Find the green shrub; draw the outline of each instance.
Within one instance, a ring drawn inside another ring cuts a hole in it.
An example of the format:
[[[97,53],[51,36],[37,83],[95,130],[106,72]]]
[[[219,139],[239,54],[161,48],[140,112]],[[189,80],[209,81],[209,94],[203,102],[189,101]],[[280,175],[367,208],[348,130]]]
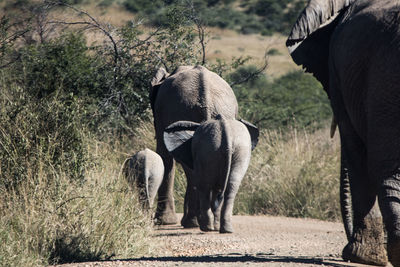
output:
[[[144,0],[125,0],[123,3],[127,10],[128,10],[135,13],[139,12],[143,14],[148,14],[153,13],[158,9],[162,8],[164,6],[164,2],[161,0],[150,1]]]
[[[8,89],[3,82],[0,97],[0,158],[2,158],[0,168],[0,190],[15,188],[19,183],[26,180],[30,177],[37,178],[38,173],[50,170],[62,171],[69,179],[83,181],[87,158],[87,153],[82,143],[83,132],[78,119],[81,108],[76,99],[57,95],[40,99],[32,99],[30,95],[17,86]]]
[[[29,94],[35,98],[41,98],[55,92],[60,91],[82,97],[93,95],[95,96],[100,94],[95,69],[95,59],[88,54],[89,49],[86,45],[86,41],[82,35],[70,33],[42,44],[23,47],[19,52],[21,56],[15,67],[15,70],[18,84],[24,87]],[[23,73],[23,75],[17,75],[17,73]]]
[[[265,75],[261,75],[252,79],[246,83],[235,86],[234,90],[239,102],[241,116],[262,128],[272,129],[283,128],[290,126],[317,128],[326,120],[331,117],[331,110],[328,98],[319,82],[312,76],[301,71],[295,71],[287,74],[273,81],[269,81]],[[229,81],[234,82],[240,81],[250,73],[255,71],[256,67],[251,66],[241,67],[229,76]]]

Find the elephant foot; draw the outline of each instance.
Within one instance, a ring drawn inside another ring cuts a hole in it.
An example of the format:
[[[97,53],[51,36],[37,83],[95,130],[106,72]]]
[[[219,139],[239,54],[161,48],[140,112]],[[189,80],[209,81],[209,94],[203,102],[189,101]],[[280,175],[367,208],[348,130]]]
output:
[[[200,230],[206,232],[214,231],[214,229],[213,225],[203,225],[205,226],[200,225]]]
[[[170,212],[168,213],[156,214],[154,219],[154,223],[157,225],[170,225],[177,224],[178,220],[177,219],[176,213],[172,212]]]
[[[373,265],[386,266],[388,260],[384,244],[384,237],[382,220],[379,217],[374,219],[366,220],[365,225],[353,234],[355,235],[350,242],[344,248],[342,253],[342,257],[345,261],[349,261],[359,263]]]
[[[389,238],[388,240],[388,244],[387,248],[388,252],[388,256],[389,260],[394,267],[400,267],[400,234],[399,237],[395,238]]]
[[[352,262],[372,265],[385,266],[387,265],[387,258],[385,250],[384,251],[383,246],[379,248],[370,247],[366,248],[363,244],[356,242],[352,243],[348,243],[343,250],[342,255],[343,260]]]
[[[219,222],[215,223],[217,222],[214,222],[214,231],[219,231],[220,229],[220,223]]]
[[[195,228],[199,227],[199,224],[196,216],[192,217],[190,217],[184,216],[181,221],[181,225],[185,228]]]
[[[231,224],[225,223],[221,223],[219,231],[221,233],[233,233],[233,228]]]

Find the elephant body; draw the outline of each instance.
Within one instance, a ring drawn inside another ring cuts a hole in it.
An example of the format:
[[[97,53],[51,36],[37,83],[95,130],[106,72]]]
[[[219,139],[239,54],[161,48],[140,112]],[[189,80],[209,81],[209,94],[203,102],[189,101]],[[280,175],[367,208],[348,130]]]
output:
[[[166,128],[164,135],[164,141],[168,150],[171,152],[175,159],[192,170],[193,176],[193,183],[199,197],[200,210],[198,218],[201,230],[206,231],[218,230],[222,233],[233,233],[231,221],[234,200],[237,192],[249,165],[251,154],[251,149],[255,147],[258,137],[258,131],[255,126],[243,121],[228,119],[218,116],[217,118],[205,121],[200,124],[186,121],[179,121]]]
[[[139,192],[139,199],[143,206],[147,208],[152,208],[155,197],[160,186],[164,175],[164,167],[163,162],[161,158],[158,154],[151,150],[146,148],[146,149],[138,152],[128,159],[125,163],[123,168],[124,174],[128,182],[132,187],[136,187]]]
[[[342,4],[335,16],[327,16],[326,21],[307,23],[314,18],[312,10],[325,0],[312,0],[300,16],[287,42],[288,47],[295,62],[313,74],[323,85],[330,99],[333,112],[338,125],[341,139],[341,183],[350,185],[351,201],[343,200],[343,216],[349,242],[343,251],[343,259],[357,262],[384,265],[387,261],[384,245],[382,223],[378,209],[374,207],[377,198],[388,236],[387,250],[390,262],[395,266],[400,266],[400,85],[398,81],[400,77],[400,0],[374,0],[336,1]],[[352,215],[348,214],[346,204],[351,203]]]
[[[197,123],[214,118],[217,114],[221,114],[228,119],[233,119],[237,117],[238,111],[238,106],[236,98],[230,86],[220,77],[216,74],[201,66],[180,66],[173,73],[169,74],[162,68],[159,69],[153,79],[150,95],[151,104],[153,112],[157,144],[157,151],[161,156],[163,160],[165,168],[165,172],[163,182],[158,192],[158,205],[156,214],[156,218],[160,224],[173,224],[177,222],[174,204],[173,191],[175,164],[173,157],[169,154],[165,147],[163,140],[163,131],[168,125],[181,120],[197,122]],[[181,223],[184,227],[194,227],[198,226],[196,217],[198,206],[198,202],[193,192],[192,175],[192,171],[183,165],[187,180],[187,190],[185,195],[184,214]]]

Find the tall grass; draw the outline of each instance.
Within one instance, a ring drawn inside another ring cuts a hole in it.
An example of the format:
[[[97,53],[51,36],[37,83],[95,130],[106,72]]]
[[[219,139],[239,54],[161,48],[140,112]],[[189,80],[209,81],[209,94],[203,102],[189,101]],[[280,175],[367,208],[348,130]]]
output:
[[[307,217],[328,220],[338,220],[340,215],[339,196],[339,138],[330,139],[328,126],[322,129],[312,133],[303,132],[293,129],[286,133],[275,131],[263,131],[257,148],[253,151],[250,166],[239,190],[235,205],[235,213],[262,214],[277,215],[295,217]]]
[[[36,103],[25,96],[23,92],[14,87],[0,92],[0,99],[2,104],[0,116],[0,148],[1,152],[0,179],[0,266],[35,266],[56,263],[106,259],[113,257],[131,257],[147,254],[152,248],[150,236],[152,230],[150,216],[142,212],[135,192],[131,190],[124,179],[120,175],[121,166],[125,155],[124,151],[129,144],[114,142],[99,142],[78,125],[75,117],[65,105],[61,105],[57,97],[50,97]],[[143,143],[142,138],[135,138],[128,143],[135,147]]]
[[[144,255],[151,249],[150,240],[151,226],[149,216],[141,211],[135,192],[131,191],[125,181],[119,177],[120,167],[120,158],[116,150],[97,142],[91,150],[95,159],[92,168],[87,170],[86,182],[82,184],[68,178],[64,173],[38,173],[37,179],[28,179],[20,185],[19,192],[1,192],[0,199],[0,266],[31,266],[59,262],[70,262],[105,259],[112,257],[130,257]]]

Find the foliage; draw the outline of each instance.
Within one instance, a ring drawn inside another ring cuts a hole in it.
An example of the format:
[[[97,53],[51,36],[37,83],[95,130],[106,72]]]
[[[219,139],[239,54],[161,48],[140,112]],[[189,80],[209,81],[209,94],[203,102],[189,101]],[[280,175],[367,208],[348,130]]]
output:
[[[82,181],[87,159],[87,154],[82,142],[84,132],[79,124],[78,115],[82,111],[78,101],[72,97],[56,95],[40,99],[33,98],[20,87],[14,87],[7,89],[4,79],[5,71],[0,73],[2,80],[1,85],[3,89],[0,94],[0,158],[2,158],[0,168],[0,190],[16,188],[18,184],[30,178],[38,178],[39,173],[43,174],[47,171],[60,171],[72,180]],[[39,178],[46,179],[44,176]]]
[[[261,75],[245,83],[234,87],[235,93],[238,99],[241,114],[245,119],[250,121],[263,128],[274,129],[295,125],[301,128],[306,127],[316,128],[320,127],[325,120],[329,119],[331,115],[331,111],[328,99],[321,85],[312,76],[301,71],[295,71],[287,74],[273,81],[269,81],[265,75]],[[255,66],[246,66],[238,69],[229,76],[229,80],[232,82],[239,80],[250,72],[254,72]]]

